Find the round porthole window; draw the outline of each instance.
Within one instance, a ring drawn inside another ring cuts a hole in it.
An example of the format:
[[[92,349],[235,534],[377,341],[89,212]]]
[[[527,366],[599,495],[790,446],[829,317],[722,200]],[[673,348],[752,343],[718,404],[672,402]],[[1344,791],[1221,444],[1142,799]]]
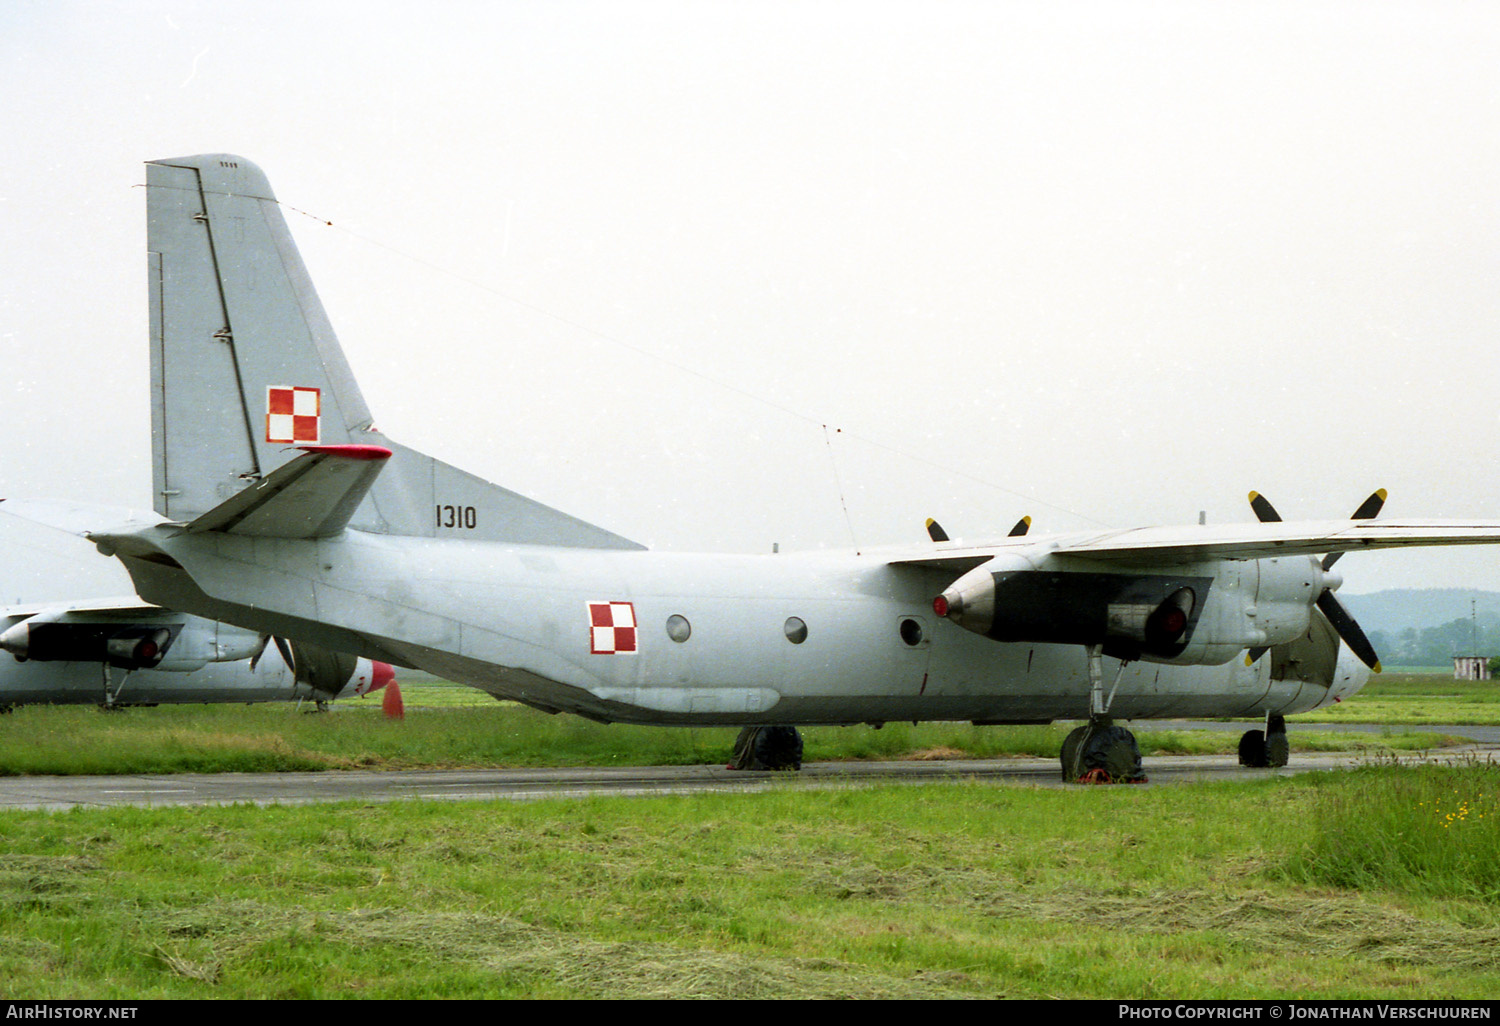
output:
[[[806,640],[808,631],[805,623],[799,618],[794,616],[787,619],[784,625],[784,631],[787,638],[792,644],[801,644]]]
[[[679,643],[687,641],[691,634],[691,626],[687,618],[681,615],[675,614],[666,619],[666,632],[670,639]]]
[[[900,635],[903,641],[909,646],[917,646],[923,641],[923,632],[920,622],[911,618],[903,618],[900,624]]]

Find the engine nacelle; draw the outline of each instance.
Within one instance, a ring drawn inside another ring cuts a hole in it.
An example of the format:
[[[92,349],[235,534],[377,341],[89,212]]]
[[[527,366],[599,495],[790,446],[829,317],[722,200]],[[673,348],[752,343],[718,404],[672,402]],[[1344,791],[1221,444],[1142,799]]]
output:
[[[195,616],[188,616],[169,654],[156,668],[162,670],[189,672],[200,669],[208,663],[233,662],[251,658],[264,646],[258,633],[218,622],[206,620]]]
[[[155,668],[162,662],[181,629],[181,625],[80,620],[67,617],[49,618],[39,615],[9,627],[0,637],[0,647],[20,660],[106,663],[127,670]]]
[[[964,575],[934,600],[934,611],[965,628],[998,641],[1101,645],[1106,654],[1121,659],[1169,659],[1183,654],[1213,583],[1213,578],[1184,573],[1119,572],[1008,565],[998,557]]]
[[[260,642],[256,633],[184,614],[143,610],[74,609],[60,607],[43,610],[0,633],[0,647],[20,660],[105,663],[126,670],[147,669],[176,672],[193,672],[212,662],[235,661],[253,656]]]
[[[1018,555],[1003,553],[959,578],[933,602],[934,612],[965,628],[998,641],[1102,646],[1104,654],[1120,659],[1204,665],[1224,664],[1248,648],[1289,643],[1307,632],[1311,608],[1324,587],[1338,584],[1312,557],[1214,562],[1174,567],[1138,568],[1053,557],[1034,564]]]

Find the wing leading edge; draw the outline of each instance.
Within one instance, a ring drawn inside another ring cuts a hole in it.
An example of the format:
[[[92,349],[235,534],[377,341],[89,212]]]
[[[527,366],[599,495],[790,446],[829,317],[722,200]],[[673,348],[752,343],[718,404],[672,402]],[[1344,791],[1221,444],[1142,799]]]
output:
[[[1010,539],[990,545],[948,549],[890,560],[892,564],[954,568],[1006,550],[1034,558],[1050,555],[1071,556],[1109,562],[1156,564],[1190,563],[1216,559],[1252,559],[1417,546],[1500,544],[1500,520],[1402,520],[1372,521],[1310,521],[1128,529],[1072,535]]]

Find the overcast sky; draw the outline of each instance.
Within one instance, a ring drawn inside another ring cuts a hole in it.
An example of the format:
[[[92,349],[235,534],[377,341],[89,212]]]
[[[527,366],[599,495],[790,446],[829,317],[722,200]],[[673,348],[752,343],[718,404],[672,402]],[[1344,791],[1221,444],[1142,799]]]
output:
[[[1344,516],[1377,486],[1390,489],[1389,516],[1500,517],[1500,5],[1489,3],[688,3],[76,2],[9,0],[0,15],[0,496],[81,498],[150,507],[142,161],[205,152],[237,152],[267,172],[380,428],[396,439],[657,549],[759,551],[925,543],[925,516],[970,539],[1003,533],[1024,513],[1038,530],[1250,519],[1246,492],[1265,492],[1288,519]],[[1351,593],[1391,587],[1500,586],[1500,548],[1350,556],[1342,565]],[[0,573],[0,601],[60,583],[17,565]]]

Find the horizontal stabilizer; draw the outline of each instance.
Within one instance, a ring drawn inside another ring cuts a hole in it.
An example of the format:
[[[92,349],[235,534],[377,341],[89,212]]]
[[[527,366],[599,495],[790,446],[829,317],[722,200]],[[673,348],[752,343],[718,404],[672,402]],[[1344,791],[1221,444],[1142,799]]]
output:
[[[388,448],[365,445],[300,446],[304,453],[187,525],[187,534],[214,531],[251,536],[296,539],[326,538],[343,531],[392,453]]]
[[[0,499],[0,513],[12,515],[29,522],[81,537],[91,537],[96,533],[117,534],[128,534],[163,522],[160,516],[107,505],[60,500]]]

